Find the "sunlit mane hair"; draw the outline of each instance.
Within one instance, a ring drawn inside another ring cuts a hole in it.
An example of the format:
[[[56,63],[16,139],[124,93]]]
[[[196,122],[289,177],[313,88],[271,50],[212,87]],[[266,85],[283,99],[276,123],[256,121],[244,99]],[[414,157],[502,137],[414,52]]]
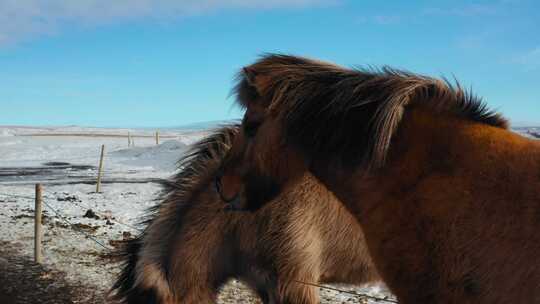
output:
[[[175,201],[190,201],[192,197],[196,195],[195,190],[209,178],[214,178],[215,169],[220,166],[222,161],[229,149],[239,128],[238,124],[232,124],[216,129],[213,133],[194,144],[186,154],[180,158],[177,164],[179,171],[166,186],[165,191],[175,195]]]
[[[133,298],[149,299],[156,296],[152,294],[140,294],[141,289],[134,288],[139,279],[137,269],[138,261],[142,259],[141,254],[151,252],[161,254],[149,254],[155,264],[163,266],[162,272],[166,279],[167,275],[171,249],[167,249],[174,245],[173,239],[183,222],[184,211],[198,194],[206,189],[209,181],[213,177],[226,153],[229,149],[238,130],[238,125],[223,126],[192,146],[190,150],[177,163],[179,171],[169,182],[165,183],[163,192],[160,198],[161,203],[149,209],[141,224],[144,230],[137,238],[130,240],[116,252],[116,256],[124,262],[122,270],[112,288],[112,298],[118,300]],[[154,291],[143,291],[149,293]],[[154,240],[150,244],[149,240]]]
[[[359,163],[373,169],[381,167],[384,163],[391,139],[397,128],[406,109],[420,105],[426,105],[436,114],[444,113],[469,120],[507,129],[508,123],[500,114],[488,109],[482,100],[460,86],[458,82],[452,83],[445,79],[437,79],[387,67],[379,69],[348,69],[329,63],[289,55],[269,54],[247,67],[239,74],[236,88],[237,102],[244,107],[253,102],[259,102],[266,106],[267,113],[277,118],[282,126],[285,140],[319,159],[334,158],[337,154],[344,164]]]

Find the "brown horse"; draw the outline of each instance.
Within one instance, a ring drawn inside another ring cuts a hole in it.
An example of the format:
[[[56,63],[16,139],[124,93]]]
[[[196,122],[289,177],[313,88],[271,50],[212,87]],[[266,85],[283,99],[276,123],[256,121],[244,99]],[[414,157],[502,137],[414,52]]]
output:
[[[196,144],[194,150],[180,162],[181,171],[167,188],[163,202],[155,208],[144,232],[136,239],[129,241],[121,253],[125,260],[122,271],[113,287],[114,297],[119,303],[215,303],[218,291],[227,280],[237,277],[255,290],[265,303],[318,303],[318,288],[300,283],[335,282],[359,284],[375,280],[377,275],[369,257],[361,229],[357,222],[335,197],[310,174],[306,174],[291,191],[286,190],[258,212],[245,215],[223,211],[221,200],[213,185],[220,163],[227,152],[237,131],[238,127],[226,127]],[[308,205],[303,203],[307,201],[313,201]]]
[[[540,303],[540,142],[525,138],[508,130],[507,123],[499,114],[489,111],[479,99],[449,82],[386,68],[379,71],[346,69],[332,64],[287,55],[269,55],[242,70],[236,90],[239,103],[246,108],[241,131],[234,143],[222,169],[221,184],[222,196],[237,208],[257,210],[309,170],[333,192],[360,222],[373,260],[382,278],[402,303]]]

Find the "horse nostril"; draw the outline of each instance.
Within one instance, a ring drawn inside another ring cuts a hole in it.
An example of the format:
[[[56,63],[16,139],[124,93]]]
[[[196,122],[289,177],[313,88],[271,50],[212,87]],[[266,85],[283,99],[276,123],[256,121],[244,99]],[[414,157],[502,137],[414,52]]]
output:
[[[221,178],[218,174],[214,180],[214,183],[216,191],[218,194],[221,200],[229,205],[235,198],[234,196],[232,199],[228,199],[223,192],[223,186]]]
[[[216,175],[214,182],[215,188],[221,200],[226,203],[225,210],[239,210],[241,202],[240,202],[238,193],[235,194],[232,198],[226,197],[226,195],[224,192],[222,180],[223,176],[221,171],[219,171]]]
[[[238,193],[230,202],[229,204],[232,206],[233,210],[235,210],[239,211],[243,210],[242,206],[241,205],[241,201],[240,196]]]
[[[222,187],[221,176],[219,175],[217,175],[214,181],[215,187],[217,192],[221,195],[222,193]]]
[[[241,205],[241,200],[239,195],[237,195],[227,203],[225,204],[224,211],[229,212],[233,212],[244,211],[244,210]]]

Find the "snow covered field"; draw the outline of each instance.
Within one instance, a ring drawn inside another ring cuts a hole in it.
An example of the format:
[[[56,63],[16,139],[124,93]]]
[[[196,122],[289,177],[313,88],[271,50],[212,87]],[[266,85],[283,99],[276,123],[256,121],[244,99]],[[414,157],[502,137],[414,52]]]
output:
[[[33,237],[34,183],[44,182],[44,201],[48,206],[44,206],[44,256],[46,265],[66,272],[68,279],[87,285],[93,285],[99,290],[106,290],[109,286],[119,267],[104,256],[106,251],[103,247],[113,247],[114,241],[130,237],[137,233],[136,224],[145,209],[155,204],[161,190],[158,180],[167,178],[176,171],[175,162],[194,142],[209,133],[204,130],[171,130],[160,132],[161,144],[156,146],[152,130],[83,128],[77,127],[49,128],[17,127],[0,127],[0,240],[7,241],[30,256],[33,251]],[[101,193],[94,193],[95,185],[89,184],[95,180],[100,148],[103,143],[106,147],[104,182]],[[234,283],[229,285],[223,300],[235,303],[251,303],[253,299],[247,301],[245,292]],[[322,291],[324,303],[355,302],[359,300],[353,296],[333,291]],[[382,286],[377,285],[362,288],[354,287],[340,287],[381,297],[389,296]],[[540,128],[531,128],[516,129],[525,136],[533,137],[540,133]],[[135,146],[127,148],[127,132],[134,136]],[[61,217],[53,212],[49,206],[61,212]],[[96,215],[86,214],[90,208]],[[95,239],[95,241],[86,237],[81,231]],[[68,221],[76,226],[68,225]]]
[[[101,245],[86,237],[81,230],[108,248],[112,247],[109,241],[122,239],[137,234],[136,224],[145,210],[155,203],[161,189],[158,183],[148,181],[168,178],[175,170],[175,162],[193,142],[205,135],[206,131],[160,132],[160,145],[156,147],[153,131],[118,129],[53,128],[28,128],[0,127],[0,228],[0,239],[11,243],[30,256],[33,251],[33,235],[34,183],[43,182],[44,202],[61,213],[65,220],[51,211],[48,206],[44,206],[44,255],[46,264],[66,272],[69,279],[86,284],[92,284],[101,290],[107,289],[118,267],[102,256],[106,251]],[[96,186],[83,183],[95,181],[101,144],[106,147],[102,193],[94,193]],[[126,135],[129,130],[136,146],[128,148]],[[97,214],[95,218],[83,217],[90,208]],[[74,223],[76,227],[68,225],[66,221]],[[92,136],[79,136],[86,133]]]

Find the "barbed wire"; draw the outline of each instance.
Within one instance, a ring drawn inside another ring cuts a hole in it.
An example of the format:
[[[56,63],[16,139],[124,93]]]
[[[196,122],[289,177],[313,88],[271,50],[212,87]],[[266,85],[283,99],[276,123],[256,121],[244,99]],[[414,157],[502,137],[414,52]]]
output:
[[[0,193],[1,196],[3,196],[17,198],[21,198],[35,200],[35,197],[26,196],[18,195],[8,194],[4,193]]]
[[[80,229],[66,218],[58,211],[50,205],[44,200],[41,201],[59,218],[75,230],[82,234],[86,237],[93,241],[97,244],[102,247],[108,251],[111,251],[113,248],[107,246],[92,236],[81,229]]]
[[[110,251],[113,248],[108,247],[98,240],[81,229],[79,229],[76,225],[69,221],[69,220],[53,207],[44,200],[46,199],[42,199],[43,204],[54,213],[59,218],[65,223],[75,230],[76,231],[82,234],[86,237],[105,249]],[[3,193],[0,193],[1,196],[4,196],[17,198],[21,198],[34,200],[36,198],[32,197],[19,195],[15,195]]]
[[[71,201],[68,202],[72,203],[77,206],[81,209],[88,209],[86,210],[92,209],[93,212],[111,221],[139,232],[143,232],[144,230],[123,222],[114,218],[113,219],[112,213],[110,216],[105,214],[98,211],[94,211],[91,207],[79,202]],[[20,195],[15,195],[3,193],[0,193],[1,197],[2,196],[17,198],[22,198],[26,199],[35,200],[35,197],[24,196]],[[53,200],[59,198],[57,197],[43,197],[45,198]],[[48,191],[43,191],[50,195],[54,195],[54,194]]]
[[[313,283],[305,282],[297,280],[293,280],[294,282],[310,286],[318,287],[318,288],[330,290],[348,294],[377,301],[383,301],[391,303],[398,303],[398,301],[396,300],[386,298],[382,298],[363,293],[359,293],[340,289],[326,286]]]
[[[81,209],[91,210],[96,214],[111,221],[139,232],[143,232],[144,230],[123,222],[115,218],[113,218],[112,213],[110,215],[103,213],[99,211],[95,211],[92,207],[85,204],[79,201],[80,202],[69,200],[67,200],[71,203],[77,206]],[[47,193],[54,196],[58,199],[58,196],[48,191],[44,191]],[[53,199],[55,198],[50,198]]]
[[[81,203],[73,201],[70,202],[76,205],[82,209],[92,210],[92,212],[106,219],[131,229],[135,230],[139,232],[143,232],[144,230],[129,224],[127,224],[113,217],[112,214],[110,216],[104,213],[102,213],[98,211],[96,211],[90,207],[86,206],[81,206]]]
[[[324,289],[352,295],[356,297],[370,299],[379,302],[398,303],[398,301],[393,299],[383,298],[378,297],[363,293],[359,293],[332,287],[322,285],[314,283],[300,281],[295,279],[294,282],[305,285],[317,287],[321,289]],[[95,238],[81,229],[77,228],[77,226],[71,222],[57,210],[54,208],[44,200],[42,200],[45,206],[53,212],[59,218],[75,230],[94,242],[101,247],[108,251],[114,250],[108,246],[107,246],[100,241]],[[25,196],[0,193],[3,196],[19,198],[30,199],[34,200],[34,197]],[[117,223],[141,231],[143,231],[139,229],[131,226],[120,222]],[[74,202],[73,203],[83,209],[83,207]],[[53,193],[47,191],[49,195]],[[54,198],[46,197],[48,199],[52,199]],[[99,214],[98,211],[94,213]]]

